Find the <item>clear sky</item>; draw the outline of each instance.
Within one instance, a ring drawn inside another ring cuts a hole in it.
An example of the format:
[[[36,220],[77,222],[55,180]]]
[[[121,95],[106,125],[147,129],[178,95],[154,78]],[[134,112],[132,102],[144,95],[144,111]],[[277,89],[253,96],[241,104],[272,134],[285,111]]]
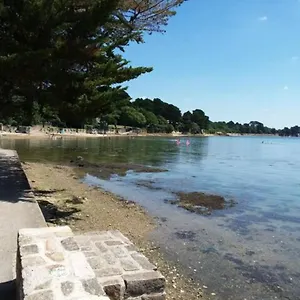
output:
[[[170,20],[166,34],[156,34],[146,37],[146,43],[141,45],[132,45],[127,48],[125,56],[135,66],[153,66],[155,71],[130,82],[128,91],[132,98],[143,97],[152,98],[156,97],[178,106],[183,112],[197,108],[203,109],[212,121],[224,120],[244,123],[253,120],[262,121],[266,126],[282,127],[300,124],[300,0],[190,0],[178,9],[177,15]]]

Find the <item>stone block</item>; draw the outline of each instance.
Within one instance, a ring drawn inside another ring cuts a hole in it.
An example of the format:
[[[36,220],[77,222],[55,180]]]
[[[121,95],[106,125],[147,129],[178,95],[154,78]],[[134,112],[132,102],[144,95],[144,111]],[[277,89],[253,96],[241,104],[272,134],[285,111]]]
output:
[[[165,279],[159,272],[155,271],[151,271],[147,272],[131,274],[126,274],[122,276],[126,286],[126,295],[129,297],[134,297],[150,294],[161,293],[164,291],[165,285]]]
[[[90,237],[86,235],[82,235],[78,236],[74,236],[74,238],[77,244],[81,247],[81,246],[90,245],[91,243]]]
[[[104,254],[103,253],[103,257],[105,260],[109,265],[113,265],[117,264],[117,260],[118,261],[116,258],[112,253],[108,252]]]
[[[46,239],[45,244],[45,252],[48,253],[60,252],[62,249],[61,245],[60,245],[58,240],[53,236],[50,236],[50,237]]]
[[[166,298],[166,294],[164,293],[158,293],[160,294],[144,295],[140,298],[143,300],[165,300]]]
[[[70,300],[111,300],[106,296],[102,296],[86,295],[80,295],[73,298],[68,299]]]
[[[29,255],[36,254],[39,252],[38,246],[36,244],[33,244],[29,245],[21,246],[20,249],[21,256],[25,256]]]
[[[125,244],[121,241],[117,240],[112,240],[110,241],[105,241],[105,244],[108,246],[113,246],[121,245]]]
[[[120,258],[120,263],[122,267],[125,271],[135,271],[140,269],[140,267],[133,259],[129,258],[122,258],[121,260]]]
[[[157,267],[151,263],[149,261],[145,256],[141,254],[136,252],[137,253],[132,253],[131,256],[143,269],[148,270],[157,270]]]
[[[108,266],[102,269],[95,270],[95,273],[98,278],[113,276],[122,275],[123,273],[122,269],[121,269],[117,267],[112,267]]]
[[[54,296],[52,291],[50,290],[46,291],[44,291],[38,292],[28,296],[25,296],[24,300],[54,300]]]
[[[70,251],[77,251],[79,250],[79,246],[77,244],[74,238],[73,237],[69,237],[61,241],[61,243],[65,250]]]
[[[94,257],[92,257],[88,258],[88,262],[92,268],[93,270],[102,269],[106,267],[107,267],[107,263],[106,262],[102,257],[98,256]]]
[[[132,252],[137,252],[138,250],[138,249],[135,245],[131,244],[130,245],[126,245],[125,248],[127,251]]]
[[[47,268],[45,267],[37,267],[31,266],[25,268],[21,271],[21,275],[23,280],[22,283],[23,292],[24,296],[26,296],[31,295],[34,291],[39,290],[42,286],[47,286],[52,279]]]
[[[40,256],[30,256],[22,258],[22,267],[25,268],[29,266],[41,266],[46,264],[46,262],[44,258]]]
[[[119,231],[117,230],[111,230],[110,232],[109,230],[109,234],[113,237],[111,238],[116,238],[121,240],[122,241],[126,244],[132,244],[132,242]]]
[[[97,256],[97,253],[95,252],[89,251],[85,251],[87,252],[83,252],[86,258],[87,257],[88,258]]]
[[[66,266],[58,264],[54,265],[47,266],[47,269],[52,278],[60,278],[69,276],[71,274],[70,270]]]
[[[73,268],[74,274],[74,275],[80,279],[89,279],[94,278],[95,274],[93,270],[89,264],[88,263],[83,253],[81,252],[70,252],[69,259],[71,260],[71,264]]]
[[[85,246],[87,245],[83,246],[77,245],[79,246],[81,251],[85,252],[89,252],[94,251],[94,248],[90,246]]]
[[[33,243],[33,238],[29,236],[23,235],[19,235],[19,239],[20,245],[28,245]]]
[[[56,230],[54,232],[56,237],[69,237],[74,236],[74,235],[70,227],[68,226],[65,226],[61,227],[56,227]]]
[[[21,230],[18,238],[17,283],[21,300],[54,300],[58,299],[81,300],[165,300],[164,288],[165,284],[165,279],[159,272],[155,272],[156,268],[144,255],[140,254],[130,241],[118,231],[101,232],[97,234],[89,235],[74,236],[69,227],[53,227],[49,228],[27,229]]]
[[[98,296],[105,295],[105,293],[103,289],[98,282],[96,278],[92,278],[94,279],[82,280],[82,284],[84,288],[84,290],[88,293],[92,295],[96,295]]]
[[[56,262],[61,262],[65,260],[64,254],[61,252],[55,252],[51,253],[45,253],[46,257],[48,257],[51,261]]]
[[[112,246],[111,251],[117,258],[121,258],[126,257],[128,256],[128,252],[122,247],[118,246],[114,247],[113,248]]]
[[[66,281],[61,283],[61,290],[64,296],[68,296],[72,294],[74,290],[74,286],[75,287],[73,282],[69,281]]]
[[[99,233],[91,235],[90,237],[92,241],[105,241],[110,240],[113,238],[107,233],[109,232],[99,232]]]
[[[106,248],[105,245],[101,242],[96,242],[95,245],[100,252],[103,253],[107,252],[108,250],[107,246]]]
[[[103,286],[104,290],[111,300],[123,300],[125,296],[125,284],[123,280],[119,277],[112,277],[108,278],[102,278],[98,279],[101,285]]]
[[[55,234],[56,235],[65,234],[69,233],[67,234],[73,235],[72,231],[69,226],[61,226],[57,227],[53,227],[35,228],[30,228],[20,229],[19,231],[19,235],[32,236],[30,237],[38,236]]]

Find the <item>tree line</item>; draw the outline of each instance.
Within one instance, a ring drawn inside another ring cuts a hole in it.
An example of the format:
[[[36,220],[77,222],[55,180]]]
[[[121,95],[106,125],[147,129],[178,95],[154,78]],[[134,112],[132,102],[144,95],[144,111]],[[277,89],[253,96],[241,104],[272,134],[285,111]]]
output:
[[[141,128],[146,128],[148,133],[170,133],[174,131],[180,131],[184,133],[188,133],[197,134],[201,133],[204,129],[208,129],[209,123],[209,119],[201,109],[196,109],[191,112],[186,112],[182,114],[179,108],[172,104],[165,102],[158,98],[150,99],[146,99],[138,98],[131,102],[129,95],[126,101],[119,102],[120,106],[116,105],[112,113],[103,116],[102,120],[108,124],[129,126]]]
[[[85,125],[104,127],[108,125],[120,125],[144,128],[150,133],[179,131],[185,133],[198,134],[204,131],[214,133],[218,132],[248,134],[279,134],[285,136],[299,136],[299,126],[279,130],[267,127],[256,121],[245,124],[230,122],[212,122],[202,109],[197,109],[181,113],[179,108],[160,99],[138,99],[132,100],[126,91],[125,83],[153,70],[151,67],[134,67],[123,56],[127,46],[133,43],[143,43],[145,34],[164,32],[170,18],[175,15],[177,8],[187,0],[24,0],[0,2],[0,122],[10,125],[19,125],[50,124],[60,127],[84,128]]]
[[[266,126],[262,123],[257,121],[252,121],[248,123],[241,124],[237,122],[235,124],[233,121],[227,122],[210,122],[209,128],[209,132],[214,133],[225,133],[248,134],[269,134],[283,136],[292,136],[296,137],[300,136],[300,127],[296,125],[290,128],[286,127],[282,129],[271,128]]]

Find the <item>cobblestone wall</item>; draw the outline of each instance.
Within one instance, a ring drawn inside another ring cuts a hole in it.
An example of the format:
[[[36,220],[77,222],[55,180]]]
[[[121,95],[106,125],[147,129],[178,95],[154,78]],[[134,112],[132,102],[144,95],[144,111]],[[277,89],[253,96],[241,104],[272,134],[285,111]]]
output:
[[[161,300],[165,299],[164,289],[165,285],[165,279],[157,270],[155,266],[149,262],[147,258],[138,252],[134,245],[118,231],[112,231],[92,233],[75,237],[69,227],[49,227],[36,229],[20,229],[18,240],[17,279],[20,300],[53,300],[68,299],[72,300],[79,299],[102,299],[121,300],[125,299],[140,300]]]

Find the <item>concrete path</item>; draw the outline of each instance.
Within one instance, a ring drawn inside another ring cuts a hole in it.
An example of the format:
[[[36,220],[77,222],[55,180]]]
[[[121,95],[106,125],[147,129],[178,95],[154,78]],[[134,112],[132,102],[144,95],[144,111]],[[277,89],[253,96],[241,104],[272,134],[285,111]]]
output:
[[[15,269],[17,242],[17,233],[19,229],[24,228],[45,227],[47,226],[38,205],[32,195],[29,184],[21,166],[16,151],[0,149],[0,299],[4,299],[8,300],[15,299],[15,288],[14,284],[15,276]]]

